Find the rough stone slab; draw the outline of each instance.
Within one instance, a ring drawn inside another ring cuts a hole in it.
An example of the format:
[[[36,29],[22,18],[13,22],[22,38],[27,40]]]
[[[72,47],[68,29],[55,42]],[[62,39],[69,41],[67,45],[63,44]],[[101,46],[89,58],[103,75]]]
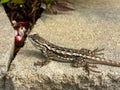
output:
[[[7,70],[9,62],[10,62],[13,52],[14,48],[13,50],[14,46],[14,29],[13,29],[9,20],[5,12],[3,7],[0,5],[0,90],[3,88],[4,80],[3,78]]]
[[[36,32],[37,33],[44,38],[45,38],[49,41],[57,45],[66,47],[70,48],[74,48],[78,49],[82,48],[93,49],[97,47],[101,48],[105,48],[104,53],[104,57],[107,59],[117,60],[116,61],[120,60],[120,26],[120,0],[75,0],[74,3],[75,11],[72,11],[67,13],[55,15],[49,15],[44,13],[40,19],[37,22],[32,32],[32,33]],[[24,48],[20,50],[20,51],[13,62],[10,69],[7,80],[6,84],[6,88],[11,88],[6,90],[10,90],[14,88],[16,90],[118,90],[120,87],[120,68],[118,67],[114,67],[102,65],[97,65],[99,69],[95,68],[100,71],[102,72],[100,73],[95,73],[91,72],[89,77],[82,68],[75,68],[71,67],[71,64],[66,63],[62,63],[54,61],[51,62],[47,65],[42,67],[33,65],[35,62],[44,60],[45,59],[41,54],[39,50],[35,49],[28,39]]]

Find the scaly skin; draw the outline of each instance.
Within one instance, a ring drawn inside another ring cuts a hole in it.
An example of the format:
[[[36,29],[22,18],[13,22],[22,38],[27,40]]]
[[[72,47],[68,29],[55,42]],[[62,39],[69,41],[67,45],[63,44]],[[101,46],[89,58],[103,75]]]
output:
[[[93,71],[95,71],[90,68],[91,67],[95,67],[90,65],[93,64],[100,64],[104,65],[115,66],[120,67],[120,62],[118,62],[110,60],[106,60],[103,58],[98,57],[96,56],[100,54],[98,53],[96,53],[102,50],[104,49],[99,50],[98,48],[93,50],[83,49],[85,48],[79,49],[81,50],[75,49],[74,49],[62,47],[55,45],[44,39],[37,34],[32,34],[34,35],[29,35],[29,38],[33,45],[42,52],[42,53],[46,58],[54,60],[61,62],[72,63],[72,66],[77,67],[83,66],[88,73],[88,75],[90,70]],[[101,54],[103,53],[99,53]]]

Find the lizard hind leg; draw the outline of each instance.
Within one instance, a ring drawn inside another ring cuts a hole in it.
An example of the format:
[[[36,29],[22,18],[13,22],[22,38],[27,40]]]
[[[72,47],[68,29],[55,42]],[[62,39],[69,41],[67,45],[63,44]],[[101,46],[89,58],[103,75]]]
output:
[[[75,60],[72,64],[72,66],[77,68],[82,67],[83,67],[83,68],[87,73],[89,76],[90,72],[90,71],[98,73],[100,73],[100,72],[93,69],[93,68],[97,68],[97,66],[93,65],[92,65],[88,63],[83,60]]]
[[[80,48],[80,53],[83,54],[91,56],[95,56],[94,57],[96,56],[103,55],[105,54],[100,52],[104,50],[105,49],[100,49],[96,48],[93,50],[91,50],[83,48],[81,50]]]
[[[104,55],[104,53],[98,53],[104,50],[104,48],[100,49],[97,48],[89,52],[91,56],[95,56]]]

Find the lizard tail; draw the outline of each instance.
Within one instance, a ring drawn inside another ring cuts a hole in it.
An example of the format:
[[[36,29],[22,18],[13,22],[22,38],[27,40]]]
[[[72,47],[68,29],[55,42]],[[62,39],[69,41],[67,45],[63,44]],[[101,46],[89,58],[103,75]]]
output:
[[[120,62],[115,61],[111,60],[107,60],[103,58],[95,57],[85,56],[89,59],[88,62],[95,62],[96,64],[100,64],[112,66],[120,67]]]

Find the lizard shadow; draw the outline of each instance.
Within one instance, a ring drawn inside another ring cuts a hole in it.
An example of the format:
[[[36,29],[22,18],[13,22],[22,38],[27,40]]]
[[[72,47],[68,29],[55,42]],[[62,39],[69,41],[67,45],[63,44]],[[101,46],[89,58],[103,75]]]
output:
[[[21,50],[23,51],[18,53],[22,55],[24,54],[25,56],[32,57],[32,56],[38,58],[36,59],[44,60],[45,58],[40,51],[32,50]],[[24,53],[23,54],[23,52],[24,52]]]

